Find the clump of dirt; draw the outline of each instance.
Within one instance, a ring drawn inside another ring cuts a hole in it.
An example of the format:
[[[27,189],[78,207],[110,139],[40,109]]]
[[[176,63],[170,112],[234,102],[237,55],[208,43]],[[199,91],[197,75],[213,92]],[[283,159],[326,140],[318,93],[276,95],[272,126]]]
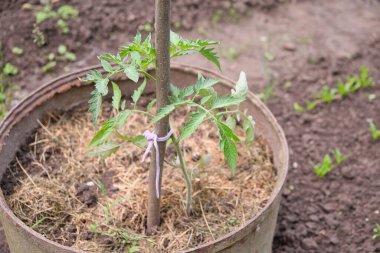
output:
[[[19,152],[13,164],[8,170],[2,185],[8,204],[19,218],[29,226],[46,237],[61,244],[92,252],[123,252],[127,249],[143,252],[171,252],[181,249],[190,248],[215,239],[238,228],[263,208],[270,196],[276,180],[276,171],[273,164],[271,151],[264,140],[258,137],[254,144],[248,147],[243,144],[238,144],[239,158],[235,176],[232,178],[224,157],[220,151],[216,127],[209,123],[204,123],[192,137],[184,141],[182,146],[193,184],[193,215],[189,217],[185,215],[185,185],[180,169],[173,166],[165,165],[162,190],[162,223],[158,232],[152,236],[145,236],[147,200],[147,182],[149,162],[140,163],[144,150],[126,143],[117,153],[104,160],[86,156],[87,146],[94,133],[90,114],[80,109],[73,112],[59,116],[53,115],[35,134],[25,149]],[[139,133],[149,127],[150,119],[132,114],[122,132],[128,135]],[[176,131],[185,121],[187,113],[184,109],[176,112],[171,121],[172,128]],[[166,160],[176,164],[175,148],[169,143]],[[243,135],[243,130],[239,126],[236,130],[239,137]],[[106,106],[103,117],[112,113]]]

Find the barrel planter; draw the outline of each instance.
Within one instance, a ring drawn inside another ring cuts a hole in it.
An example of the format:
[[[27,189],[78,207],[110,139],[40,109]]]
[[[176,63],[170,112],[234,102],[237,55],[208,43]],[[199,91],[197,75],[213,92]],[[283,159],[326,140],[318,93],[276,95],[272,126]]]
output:
[[[264,138],[268,143],[273,153],[274,164],[277,171],[277,180],[270,198],[264,207],[253,217],[235,231],[225,235],[210,242],[181,252],[212,252],[235,253],[272,253],[272,244],[281,197],[281,192],[286,178],[288,167],[288,147],[283,131],[270,111],[254,94],[250,93],[242,106],[253,116],[256,122],[256,134]],[[16,153],[39,126],[38,120],[43,120],[52,112],[61,112],[75,108],[88,102],[93,85],[81,83],[78,78],[84,78],[87,72],[92,69],[102,69],[98,66],[81,70],[58,78],[41,87],[13,108],[0,126],[0,180],[10,163],[14,160]],[[46,238],[29,227],[16,217],[7,204],[1,190],[0,197],[0,220],[3,226],[11,253],[78,253],[83,251],[61,245]],[[171,74],[173,83],[183,87],[196,81],[197,73],[201,72],[204,76],[217,78],[220,82],[214,87],[221,94],[231,92],[233,81],[216,73],[205,69],[177,64],[171,64]],[[133,93],[133,85],[122,85],[132,81],[130,81],[121,76],[115,78],[122,89],[123,94],[127,96]],[[145,93],[150,93],[154,92],[154,84],[148,82]]]

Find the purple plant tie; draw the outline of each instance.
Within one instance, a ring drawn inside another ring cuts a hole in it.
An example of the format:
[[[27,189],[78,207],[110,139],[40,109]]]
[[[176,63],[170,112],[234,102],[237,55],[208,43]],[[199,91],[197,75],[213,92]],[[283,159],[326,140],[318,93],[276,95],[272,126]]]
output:
[[[160,168],[159,151],[158,146],[158,142],[162,142],[167,140],[173,133],[171,129],[166,136],[162,137],[158,137],[156,133],[146,130],[143,134],[146,139],[147,139],[148,143],[147,147],[143,156],[142,161],[144,161],[147,155],[151,150],[153,145],[156,151],[156,195],[158,199],[160,197],[159,188]]]

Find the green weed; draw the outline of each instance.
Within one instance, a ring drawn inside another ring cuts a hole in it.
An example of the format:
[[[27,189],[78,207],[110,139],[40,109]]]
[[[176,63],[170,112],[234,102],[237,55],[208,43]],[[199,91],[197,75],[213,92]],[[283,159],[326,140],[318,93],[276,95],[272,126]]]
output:
[[[369,68],[362,66],[359,74],[347,77],[345,82],[341,81],[341,80],[337,82],[336,88],[330,88],[324,85],[319,94],[315,100],[309,101],[306,102],[306,109],[309,111],[314,109],[318,105],[322,103],[330,103],[336,100],[341,99],[351,94],[356,92],[361,89],[375,86],[373,78],[369,76]],[[297,108],[293,106],[294,110],[298,112],[304,111],[304,106],[298,104]],[[371,101],[377,96],[372,96],[368,98]]]
[[[315,165],[314,165],[313,169],[316,175],[320,177],[324,177],[325,176],[334,169],[336,165],[339,165],[346,159],[339,149],[335,149],[332,153],[332,154],[334,158],[334,162],[333,160],[330,155],[331,154],[326,154],[321,162]]]
[[[374,122],[370,122],[369,124],[369,128],[373,139],[376,140],[380,139],[380,130],[379,130]]]
[[[372,238],[375,239],[380,238],[380,225],[378,224],[376,224],[375,228],[373,230],[373,234]]]

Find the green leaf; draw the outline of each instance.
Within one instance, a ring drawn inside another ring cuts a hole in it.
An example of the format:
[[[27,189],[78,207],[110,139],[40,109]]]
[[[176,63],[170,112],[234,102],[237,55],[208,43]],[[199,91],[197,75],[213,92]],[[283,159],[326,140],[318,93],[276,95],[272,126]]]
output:
[[[86,153],[88,156],[93,157],[99,156],[100,157],[105,158],[116,152],[120,147],[121,146],[119,143],[113,142],[110,142],[99,145],[92,150]]]
[[[246,99],[241,97],[236,98],[231,96],[220,96],[222,97],[217,97],[213,102],[211,106],[213,110],[214,109],[221,108],[226,108],[226,107],[234,105],[238,105]]]
[[[136,83],[138,82],[139,78],[139,74],[137,68],[134,66],[130,65],[128,66],[124,69],[124,73],[128,76],[127,77]]]
[[[242,71],[240,74],[239,79],[236,84],[235,90],[232,90],[231,92],[231,96],[235,98],[246,98],[246,97],[248,93],[248,86],[245,72]]]
[[[208,102],[213,96],[212,95],[208,95],[208,96],[203,97],[200,102],[202,105]]]
[[[108,72],[113,72],[113,69],[111,65],[108,61],[102,60],[101,59],[101,64],[104,70],[106,70]]]
[[[181,97],[183,97],[183,98],[191,95],[194,94],[194,86],[188,86],[184,88],[181,91]]]
[[[119,110],[121,98],[121,91],[118,85],[114,82],[112,82],[113,90],[112,105],[115,110]]]
[[[226,124],[230,129],[234,130],[236,126],[236,119],[232,116],[228,116],[226,120]]]
[[[97,80],[95,85],[96,89],[102,96],[106,96],[108,92],[108,87],[109,79],[107,78],[103,79],[101,79]]]
[[[175,106],[172,104],[168,104],[170,105],[167,105],[161,108],[157,114],[153,119],[153,122],[157,122],[162,119],[169,115],[169,114],[175,110]]]
[[[124,99],[121,104],[120,108],[121,110],[125,110],[126,108],[126,100]]]
[[[3,74],[8,76],[15,75],[19,72],[18,71],[17,67],[16,67],[13,65],[9,63],[6,63],[3,69]]]
[[[181,89],[174,85],[175,84],[170,83],[170,91],[173,96],[177,98],[178,98],[181,92]]]
[[[171,42],[174,46],[178,46],[179,42],[182,40],[181,36],[180,36],[176,33],[172,31],[170,31],[170,44]]]
[[[102,60],[115,63],[119,65],[121,65],[123,62],[119,55],[106,54],[101,56],[100,55],[99,59]]]
[[[88,72],[85,79],[79,79],[83,82],[95,82],[103,78],[101,72],[98,70],[92,70]]]
[[[222,140],[223,144],[223,149],[224,155],[230,168],[232,175],[234,175],[237,162],[238,152],[236,146],[234,142],[228,138],[226,138]]]
[[[214,48],[208,48],[204,47],[199,51],[201,54],[202,55],[210,61],[214,63],[218,68],[220,71],[221,69],[221,68],[219,60],[219,56],[214,52]]]
[[[298,103],[294,103],[293,105],[293,109],[297,112],[301,113],[304,112],[304,108],[299,104]]]
[[[195,132],[199,127],[204,120],[206,116],[206,112],[205,111],[201,111],[199,112],[193,113],[188,116],[192,119],[191,120],[187,121],[182,129],[181,134],[179,138],[179,141],[181,141],[185,139]]]
[[[101,129],[95,134],[89,145],[91,147],[97,146],[106,142],[115,129],[116,124],[117,122],[117,118],[111,118],[103,122]]]
[[[135,90],[132,96],[132,99],[135,105],[136,105],[143,92],[144,91],[146,86],[147,80],[145,77],[144,80],[140,86]]]
[[[59,45],[57,50],[59,54],[63,55],[64,54],[67,52],[67,47],[65,45],[61,44],[62,45]]]
[[[21,55],[23,53],[23,49],[18,47],[13,47],[12,49],[12,53],[16,55]]]
[[[314,109],[316,107],[317,103],[314,101],[307,101],[306,104],[307,110],[310,111]]]
[[[141,148],[144,148],[146,146],[147,142],[146,138],[142,135],[137,135],[132,138],[130,142]]]
[[[102,97],[100,93],[96,90],[93,90],[91,93],[92,96],[88,103],[89,103],[89,111],[92,115],[92,121],[94,125],[97,125],[98,118],[100,113],[102,101]]]
[[[323,177],[328,174],[328,173],[334,169],[330,155],[325,155],[323,159],[322,163],[316,164],[313,169],[315,173],[318,177]]]
[[[70,18],[77,17],[79,12],[78,11],[76,8],[70,5],[61,5],[63,6],[59,7],[57,11],[58,15],[64,19],[68,19]]]
[[[255,122],[252,117],[253,116],[244,116],[243,127],[243,128],[245,132],[245,143],[247,144],[252,144],[255,138]]]
[[[123,111],[118,114],[117,121],[117,127],[120,128],[124,125],[129,117],[132,113],[132,111],[128,110],[124,110],[123,108]]]
[[[42,71],[46,73],[51,71],[54,70],[55,66],[56,68],[57,62],[55,61],[49,61],[48,63],[43,66],[42,67]]]
[[[207,89],[213,86],[219,82],[218,80],[214,79],[205,79],[201,76],[198,80],[196,84],[194,86],[194,90],[197,94],[199,90],[206,89]]]
[[[222,140],[226,138],[228,138],[232,139],[237,142],[240,142],[240,139],[235,135],[230,127],[223,123],[219,121],[217,124],[219,130],[220,136]]]
[[[155,99],[153,99],[147,106],[147,111],[150,111],[153,107],[155,104],[157,100]]]

